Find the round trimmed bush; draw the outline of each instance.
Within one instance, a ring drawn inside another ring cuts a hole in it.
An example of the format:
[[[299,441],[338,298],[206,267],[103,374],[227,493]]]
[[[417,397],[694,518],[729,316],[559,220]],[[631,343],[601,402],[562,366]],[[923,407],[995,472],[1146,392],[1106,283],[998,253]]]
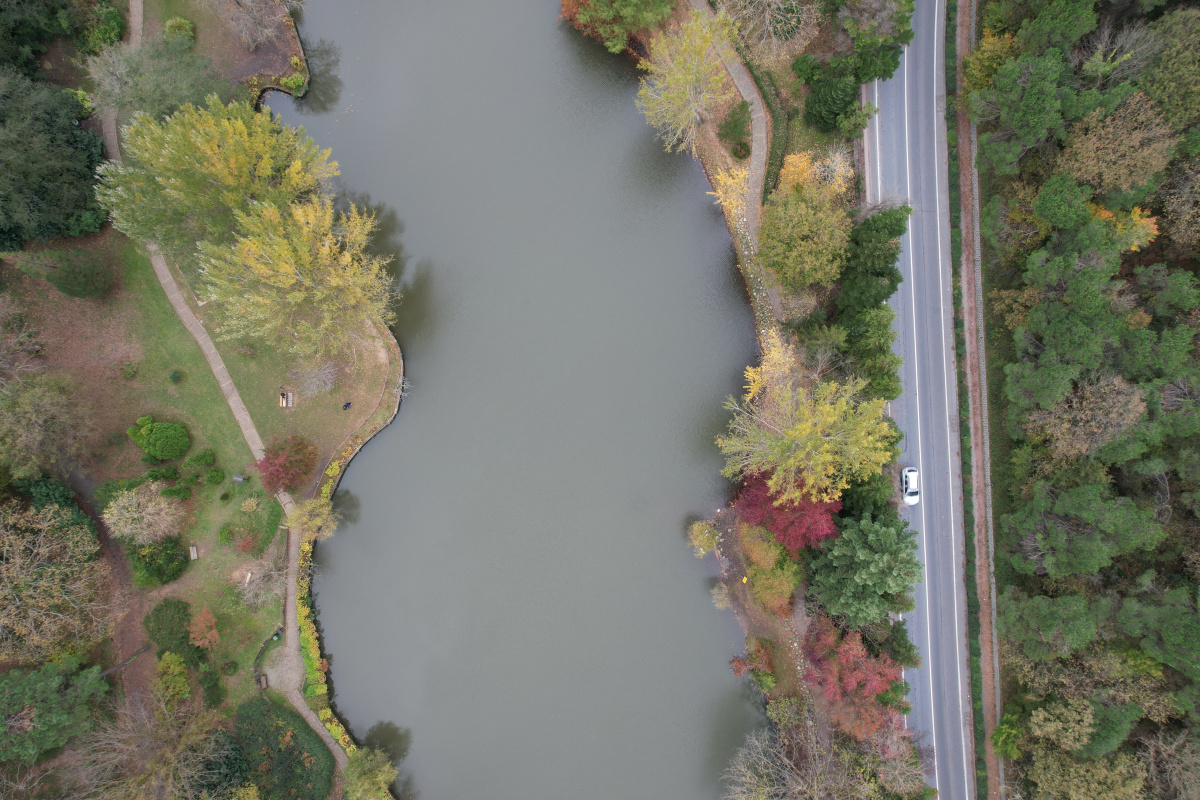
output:
[[[222,470],[215,468],[211,468],[205,473],[204,482],[210,485],[220,485],[225,479],[225,474]]]
[[[189,49],[195,44],[195,26],[191,21],[183,17],[177,16],[169,19],[164,23],[163,36],[166,41],[173,45]]]

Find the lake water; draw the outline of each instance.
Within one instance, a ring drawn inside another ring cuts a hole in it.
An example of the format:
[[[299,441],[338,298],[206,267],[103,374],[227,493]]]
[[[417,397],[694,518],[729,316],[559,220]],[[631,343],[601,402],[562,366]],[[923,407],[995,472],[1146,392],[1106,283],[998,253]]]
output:
[[[687,522],[715,511],[729,495],[713,437],[725,426],[724,397],[739,392],[744,367],[754,359],[753,327],[726,231],[697,162],[664,151],[633,105],[639,71],[559,22],[555,0],[308,0],[300,28],[317,70],[311,101],[270,100],[288,123],[300,124],[341,163],[343,189],[379,208],[404,295],[396,328],[412,386],[396,421],[354,459],[338,497],[350,521],[319,549],[315,589],[337,706],[359,738],[390,723],[412,738],[401,773],[424,800],[716,799],[729,756],[759,719],[752,692],[726,666],[744,644],[731,612],[715,610],[709,598],[713,564],[692,558],[684,537]]]

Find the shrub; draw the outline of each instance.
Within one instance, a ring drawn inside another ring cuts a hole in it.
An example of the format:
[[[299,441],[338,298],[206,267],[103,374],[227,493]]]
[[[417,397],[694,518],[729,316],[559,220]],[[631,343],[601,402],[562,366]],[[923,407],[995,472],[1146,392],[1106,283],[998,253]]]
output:
[[[211,449],[206,449],[188,456],[183,462],[183,467],[188,468],[205,467],[212,466],[215,462],[215,452]]]
[[[281,488],[291,490],[300,487],[311,475],[315,467],[319,452],[314,444],[299,436],[291,436],[286,439],[273,445],[261,461],[256,464],[262,478],[264,488],[271,494],[276,494]]]
[[[776,687],[776,679],[774,675],[770,673],[758,672],[752,672],[751,676],[754,681],[762,692],[767,693]]]
[[[224,482],[225,478],[225,474],[222,470],[215,468],[211,468],[204,474],[204,482],[209,485],[218,485]]]
[[[288,797],[297,800],[323,800],[329,792],[334,766],[332,755],[318,736],[297,713],[260,698],[254,698],[239,706],[235,719],[235,737],[248,766],[248,775],[263,797]]]
[[[199,682],[202,688],[203,702],[207,708],[217,708],[223,701],[226,693],[218,672],[205,663],[199,670]]]
[[[126,380],[133,380],[137,375],[140,366],[135,362],[129,361],[123,363],[121,371],[122,377]]]
[[[175,45],[189,49],[195,44],[195,27],[191,21],[183,17],[176,16],[169,19],[164,23],[163,33],[164,39]]]
[[[161,490],[161,496],[182,499],[187,499],[191,497],[191,487],[179,485],[181,486],[166,487]]]
[[[191,618],[190,605],[185,601],[172,598],[161,600],[142,620],[148,636],[159,648],[158,652],[159,656],[166,652],[173,652],[183,659],[184,663],[193,666],[198,665],[202,659],[202,651],[190,643],[190,629]]]
[[[226,503],[230,501],[232,497],[232,493],[230,491],[226,491],[221,494],[219,498],[221,502]]]
[[[182,373],[178,370],[174,370],[170,372],[168,377],[171,383],[176,385],[180,383],[182,379]]]
[[[739,141],[730,146],[730,152],[736,159],[745,159],[750,155],[751,151],[750,145],[747,142]]]
[[[257,543],[255,537],[249,533],[244,533],[239,539],[235,548],[238,552],[249,553],[254,551],[257,547]]]
[[[801,83],[808,84],[814,77],[820,73],[821,66],[818,60],[812,55],[801,55],[793,61],[791,67],[792,71]]]
[[[179,577],[186,570],[188,563],[187,552],[178,537],[171,537],[157,543],[126,548],[126,556],[132,567],[134,583],[139,588],[147,588],[171,582]]]
[[[175,466],[166,466],[153,468],[147,471],[145,475],[147,479],[152,481],[161,480],[177,480],[179,477],[179,472]]]
[[[279,83],[281,87],[294,94],[298,93],[305,86],[306,82],[305,76],[301,73],[294,73],[293,75],[280,78]]]
[[[235,675],[239,670],[239,666],[236,660],[229,659],[223,662],[220,667],[221,673],[227,676]]]
[[[719,545],[719,532],[709,523],[702,521],[696,521],[689,528],[688,534],[689,542],[693,548],[696,557],[700,558],[713,551]]]
[[[91,19],[84,29],[78,44],[81,51],[90,54],[98,53],[121,40],[125,25],[124,14],[102,0],[92,7]]]
[[[160,461],[175,460],[183,457],[191,446],[190,437],[186,427],[180,423],[154,422],[150,415],[139,418],[133,426],[126,431],[131,439],[140,446],[147,455]]]
[[[230,544],[233,540],[233,530],[230,526],[226,525],[219,530],[218,539],[221,544]]]

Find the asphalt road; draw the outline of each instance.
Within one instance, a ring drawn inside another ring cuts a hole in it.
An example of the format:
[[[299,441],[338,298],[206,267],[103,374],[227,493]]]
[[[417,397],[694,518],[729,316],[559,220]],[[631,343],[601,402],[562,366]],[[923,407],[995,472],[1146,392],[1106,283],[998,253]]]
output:
[[[927,778],[945,800],[972,800],[975,794],[965,590],[961,466],[955,362],[946,137],[944,64],[945,8],[942,0],[917,0],[913,20],[915,36],[893,78],[864,87],[865,99],[881,109],[866,131],[866,189],[869,202],[907,201],[913,208],[899,263],[904,280],[890,302],[896,311],[897,351],[904,361],[901,373],[903,393],[889,408],[904,435],[900,464],[919,468],[922,482],[921,502],[903,513],[918,535],[925,580],[915,593],[916,608],[905,616],[911,638],[921,651],[923,666],[904,675],[911,687],[908,728],[926,733],[924,743],[933,747]]]

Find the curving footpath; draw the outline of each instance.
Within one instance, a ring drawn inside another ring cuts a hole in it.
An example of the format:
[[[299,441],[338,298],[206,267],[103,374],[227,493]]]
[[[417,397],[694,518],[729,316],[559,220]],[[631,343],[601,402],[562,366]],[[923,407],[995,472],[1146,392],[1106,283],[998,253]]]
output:
[[[275,657],[269,676],[272,687],[284,694],[295,709],[321,738],[334,756],[339,769],[345,769],[348,759],[347,754],[335,740],[313,710],[305,701],[302,692],[305,675],[298,624],[296,587],[299,576],[299,560],[302,535],[298,529],[289,526],[287,540],[287,585],[284,608],[284,646]],[[208,332],[187,303],[164,257],[154,244],[146,243],[155,273],[178,317],[196,341],[210,366],[245,439],[255,459],[260,460],[265,454],[263,442]],[[116,112],[107,109],[102,116],[102,127],[109,156],[114,161],[121,161]],[[130,0],[130,40],[135,46],[142,40],[143,0]],[[275,495],[287,516],[291,516],[295,508],[294,500],[288,492],[282,491]]]
[[[726,52],[719,53],[723,64],[740,95],[750,105],[752,134],[748,173],[746,216],[748,234],[753,252],[757,253],[757,241],[764,189],[768,144],[768,119],[758,88],[741,58],[729,48],[725,48]],[[689,0],[691,7],[711,17],[715,14],[705,0]]]

